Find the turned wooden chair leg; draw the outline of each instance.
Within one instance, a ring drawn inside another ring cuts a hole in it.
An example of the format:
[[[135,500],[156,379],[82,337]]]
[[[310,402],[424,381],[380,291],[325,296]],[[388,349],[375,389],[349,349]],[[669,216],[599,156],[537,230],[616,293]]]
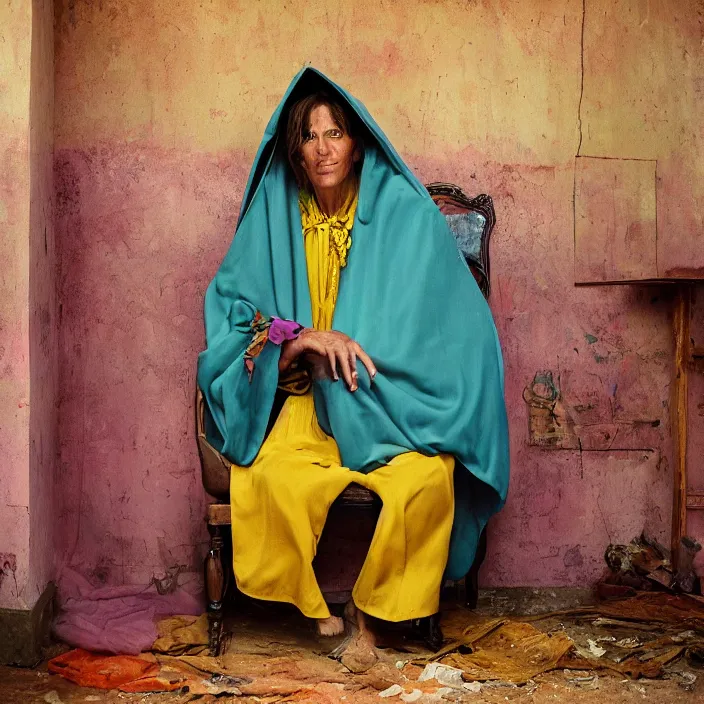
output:
[[[225,571],[222,563],[223,541],[220,526],[208,524],[208,530],[211,537],[209,550],[205,560],[205,580],[208,603],[207,607],[209,626],[209,647],[211,655],[216,656],[220,654],[223,626],[223,601],[226,589]]]
[[[478,574],[479,570],[478,566],[473,565],[472,567],[465,577],[465,585],[466,605],[469,609],[474,610],[476,609],[478,602]]]
[[[443,633],[441,627],[441,616],[439,612],[426,619],[427,623],[425,629],[425,643],[432,651],[436,652],[442,647],[444,639]]]
[[[436,652],[442,647],[444,638],[440,624],[441,618],[440,612],[434,615],[414,620],[412,626],[416,637],[423,641],[431,651]]]
[[[418,619],[412,620],[412,628],[415,636],[424,642],[431,651],[436,652],[442,647],[444,639],[443,633],[441,627],[441,613],[438,612],[430,616]]]
[[[477,608],[479,590],[478,583],[479,570],[486,556],[487,548],[487,544],[486,527],[482,532],[478,544],[475,559],[470,569],[465,578],[465,587],[466,603],[467,607],[473,610]]]

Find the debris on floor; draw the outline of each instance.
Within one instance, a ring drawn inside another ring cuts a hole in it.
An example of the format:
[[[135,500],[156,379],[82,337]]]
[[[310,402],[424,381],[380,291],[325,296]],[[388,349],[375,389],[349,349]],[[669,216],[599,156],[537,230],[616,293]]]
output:
[[[652,702],[687,701],[704,691],[698,671],[704,664],[704,599],[698,596],[650,591],[631,598],[606,601],[593,606],[534,617],[491,617],[454,606],[446,610],[443,623],[447,646],[432,654],[401,628],[381,633],[378,663],[358,674],[328,656],[337,643],[334,639],[320,639],[298,614],[255,607],[247,613],[242,610],[225,625],[230,635],[223,655],[214,658],[207,653],[207,620],[203,617],[176,617],[160,620],[152,652],[134,656],[107,656],[74,649],[49,661],[48,670],[82,686],[64,683],[54,674],[36,673],[43,686],[41,697],[16,700],[71,704],[87,701],[119,703],[182,704],[306,702],[317,704],[389,702],[441,703],[450,701],[491,702],[531,702],[535,704],[558,700],[596,703],[639,702],[653,694]],[[0,670],[0,701],[16,701],[5,696]]]
[[[494,619],[487,622],[468,626],[463,632],[461,637],[443,648],[434,655],[416,660],[415,662],[438,661],[462,671],[465,680],[487,681],[499,680],[523,685],[538,674],[555,669],[562,658],[573,649],[574,643],[563,631],[547,635],[529,624],[507,619]]]
[[[670,552],[657,541],[644,533],[627,544],[610,544],[606,550],[604,559],[611,573],[597,587],[602,597],[621,596],[633,596],[638,591],[665,590],[674,593],[699,593],[700,589],[699,579],[693,568],[694,557],[703,548],[699,542],[689,537],[681,538],[681,563],[676,571],[672,564]]]

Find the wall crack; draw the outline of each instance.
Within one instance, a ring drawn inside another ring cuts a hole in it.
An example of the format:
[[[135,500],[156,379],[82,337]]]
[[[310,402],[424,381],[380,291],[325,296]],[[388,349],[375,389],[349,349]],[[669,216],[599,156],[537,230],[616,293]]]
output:
[[[577,118],[578,122],[579,137],[578,146],[576,154],[578,157],[581,156],[581,150],[583,138],[582,111],[582,106],[584,91],[584,43],[585,27],[586,5],[586,0],[582,0],[582,18],[580,42],[580,93],[578,105],[578,114]]]

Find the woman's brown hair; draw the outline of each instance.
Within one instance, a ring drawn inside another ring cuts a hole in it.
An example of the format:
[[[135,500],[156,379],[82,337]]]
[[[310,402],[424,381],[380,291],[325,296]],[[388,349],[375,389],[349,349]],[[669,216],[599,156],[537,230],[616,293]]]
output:
[[[311,186],[303,168],[301,164],[301,149],[309,132],[310,116],[313,109],[322,105],[327,106],[336,125],[346,133],[357,140],[360,145],[358,131],[354,122],[343,107],[342,104],[323,91],[318,91],[307,96],[296,102],[290,110],[287,123],[286,136],[287,153],[289,162],[294,173],[299,187],[311,191]]]

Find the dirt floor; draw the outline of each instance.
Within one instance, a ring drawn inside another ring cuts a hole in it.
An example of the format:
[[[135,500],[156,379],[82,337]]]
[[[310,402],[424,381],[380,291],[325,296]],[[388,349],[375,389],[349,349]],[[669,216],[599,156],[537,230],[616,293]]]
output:
[[[704,671],[684,656],[669,664],[658,679],[634,679],[603,669],[593,671],[558,669],[530,678],[526,684],[514,685],[504,681],[467,683],[456,687],[443,687],[435,680],[419,682],[418,677],[423,668],[409,662],[429,653],[401,627],[382,634],[381,661],[367,672],[355,674],[326,655],[339,641],[320,640],[305,620],[285,608],[273,608],[250,604],[245,612],[229,620],[226,651],[218,660],[222,667],[245,682],[240,696],[184,692],[136,694],[79,687],[58,676],[48,673],[46,662],[33,669],[0,667],[0,704],[75,704],[86,702],[166,704],[232,702],[310,702],[320,704],[400,702],[446,702],[450,701],[498,704],[508,702],[539,704],[556,702],[600,704],[704,702]],[[557,640],[566,634],[582,649],[597,648],[625,635],[612,628],[583,620],[555,618],[532,623],[537,628]],[[443,625],[446,637],[450,638],[478,616],[456,606],[448,612]],[[625,634],[628,638],[652,638],[653,633],[640,633],[631,627]],[[57,645],[49,656],[64,652],[66,648]],[[193,657],[190,662],[198,664],[198,657]]]

